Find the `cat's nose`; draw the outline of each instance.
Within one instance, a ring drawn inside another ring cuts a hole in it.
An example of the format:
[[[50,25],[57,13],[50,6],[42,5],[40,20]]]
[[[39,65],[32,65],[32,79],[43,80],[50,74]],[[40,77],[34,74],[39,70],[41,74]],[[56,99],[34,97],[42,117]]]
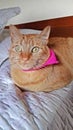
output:
[[[23,57],[23,60],[26,61],[28,60],[28,57]]]
[[[25,61],[27,61],[29,59],[29,55],[25,53],[21,53],[21,58]]]

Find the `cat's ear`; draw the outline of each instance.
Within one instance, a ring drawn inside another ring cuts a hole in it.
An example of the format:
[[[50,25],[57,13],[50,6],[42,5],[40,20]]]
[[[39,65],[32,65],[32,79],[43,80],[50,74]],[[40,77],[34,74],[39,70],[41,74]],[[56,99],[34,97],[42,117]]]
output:
[[[48,39],[50,34],[51,28],[52,27],[48,26],[44,28],[40,34],[40,36],[44,39]]]
[[[19,29],[16,28],[16,26],[12,25],[9,26],[10,34],[12,42],[16,42],[21,38],[21,34],[19,30]]]

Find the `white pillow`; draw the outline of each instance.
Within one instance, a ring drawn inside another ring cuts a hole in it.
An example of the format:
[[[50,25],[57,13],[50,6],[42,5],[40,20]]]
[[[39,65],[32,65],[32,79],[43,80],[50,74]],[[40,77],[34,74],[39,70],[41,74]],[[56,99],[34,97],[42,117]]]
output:
[[[0,9],[0,34],[2,32],[7,23],[9,19],[15,16],[20,13],[20,8],[18,7],[12,7],[14,8],[10,8]]]

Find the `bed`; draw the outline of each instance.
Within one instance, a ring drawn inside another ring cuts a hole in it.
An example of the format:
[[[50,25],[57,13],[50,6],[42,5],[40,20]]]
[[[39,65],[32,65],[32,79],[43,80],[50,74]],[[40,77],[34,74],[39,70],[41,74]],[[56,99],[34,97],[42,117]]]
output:
[[[46,93],[44,92],[31,92],[27,91],[23,92],[16,86],[13,83],[10,76],[10,68],[8,56],[8,50],[10,43],[10,39],[8,27],[7,26],[1,34],[0,41],[0,130],[73,130],[73,82],[72,82],[65,87],[61,89]],[[19,29],[20,28],[22,33],[39,33],[45,26],[50,25],[51,27],[51,33],[50,37],[58,36],[65,36],[63,37],[73,36],[73,17],[71,16],[72,17],[56,18],[58,19],[45,20],[28,23],[27,23],[16,25]]]

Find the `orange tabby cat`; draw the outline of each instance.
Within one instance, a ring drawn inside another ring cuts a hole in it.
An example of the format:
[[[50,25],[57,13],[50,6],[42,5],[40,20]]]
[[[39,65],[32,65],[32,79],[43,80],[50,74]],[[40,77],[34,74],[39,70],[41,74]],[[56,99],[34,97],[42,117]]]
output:
[[[59,37],[50,38],[48,42],[48,40],[50,32],[50,27],[48,26],[39,34],[21,34],[20,32],[15,26],[11,25],[10,27],[11,41],[11,46],[9,51],[9,55],[11,70],[11,75],[13,80],[16,85],[25,90],[36,91],[51,91],[63,87],[69,83],[73,80],[73,38],[57,38]],[[45,65],[48,58],[49,60],[51,51],[49,50],[52,50],[54,54],[56,59],[59,62],[55,63],[52,63],[48,65]]]

